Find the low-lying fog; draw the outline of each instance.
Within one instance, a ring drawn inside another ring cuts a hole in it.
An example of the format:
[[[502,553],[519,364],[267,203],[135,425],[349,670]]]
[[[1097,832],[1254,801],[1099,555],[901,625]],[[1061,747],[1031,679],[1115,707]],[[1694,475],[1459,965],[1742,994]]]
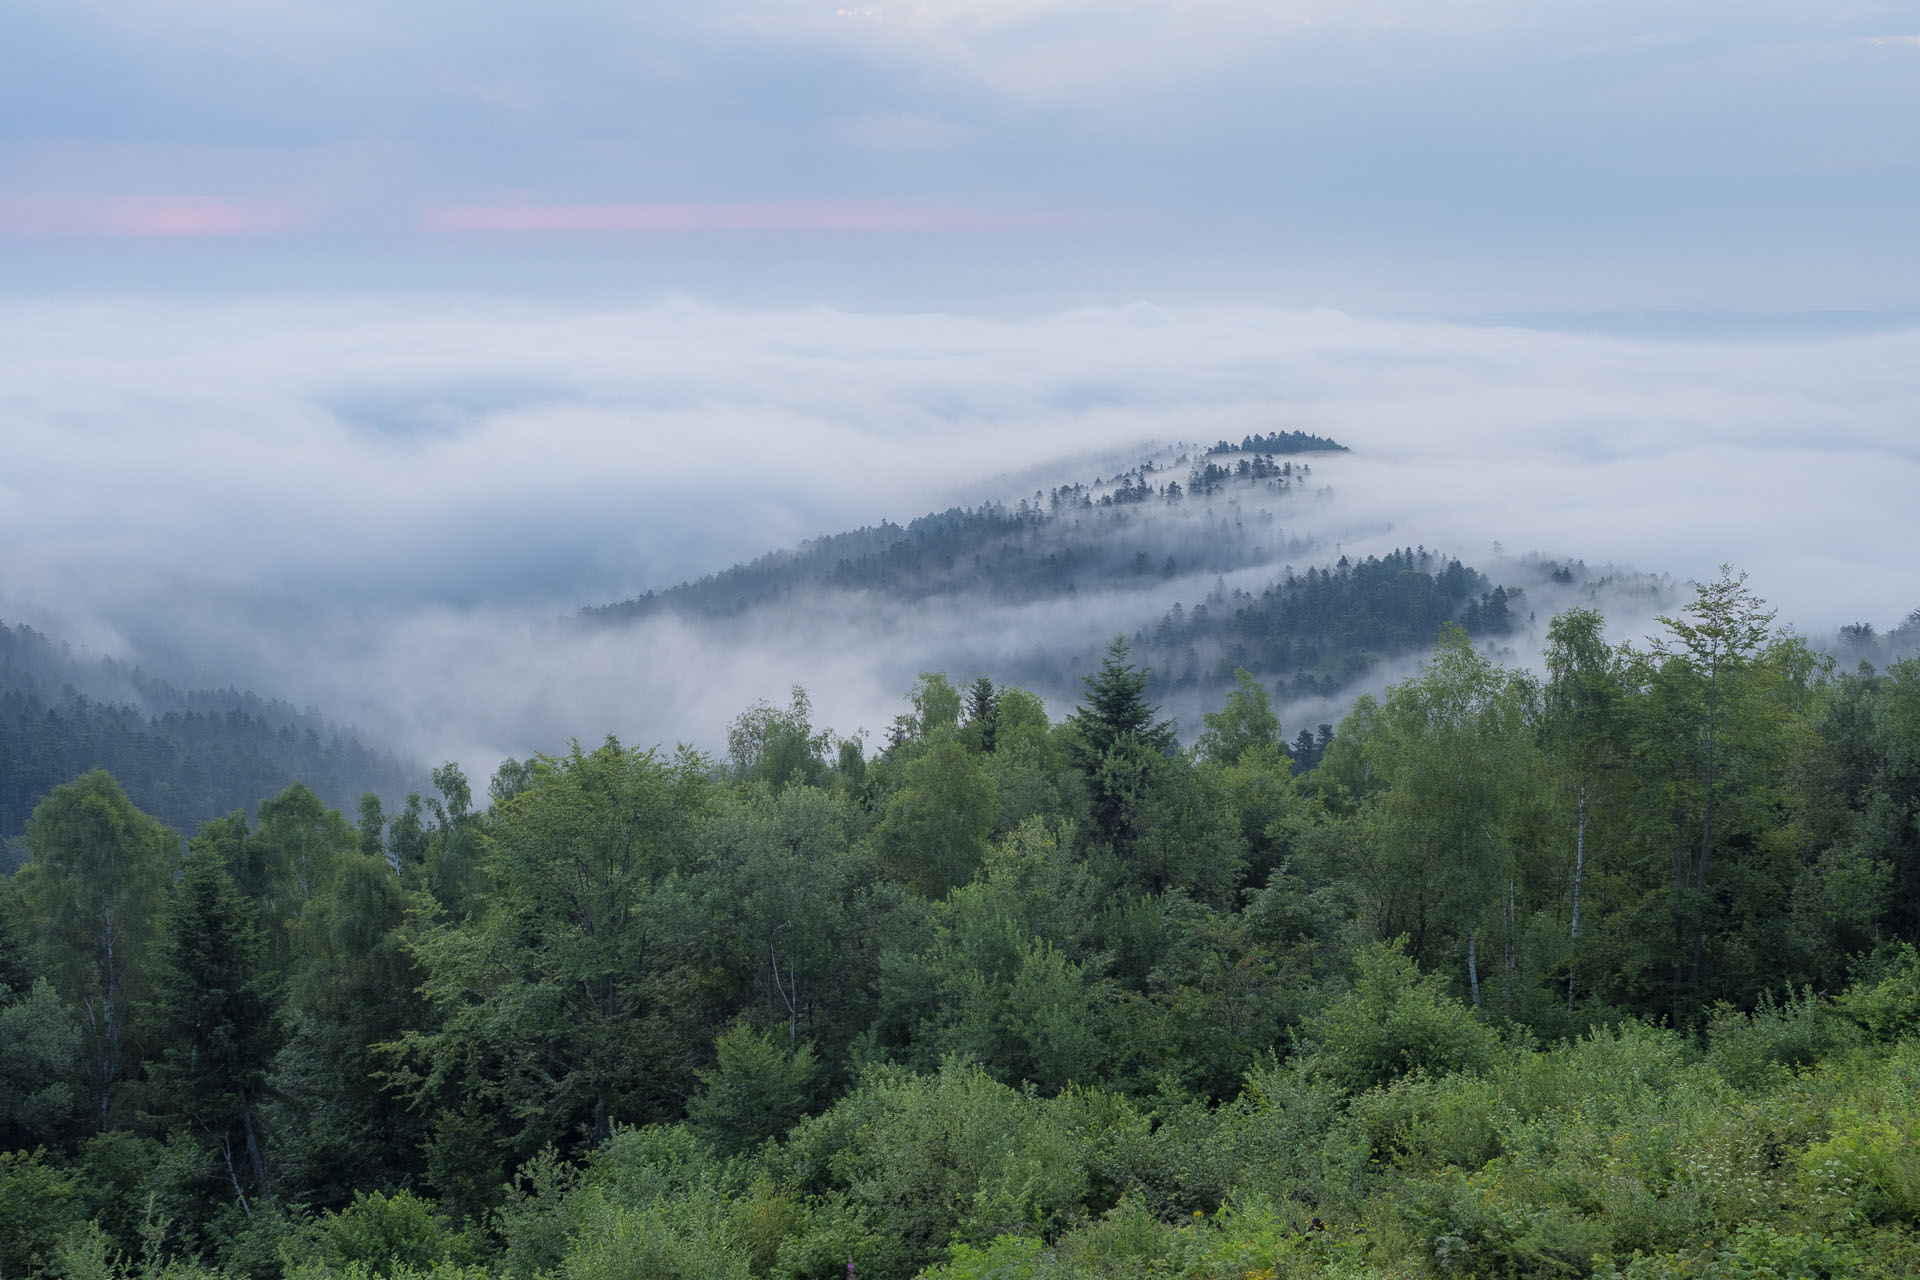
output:
[[[703,574],[810,536],[1113,473],[1159,441],[1203,441],[1295,427],[1342,440],[1351,454],[1313,459],[1315,483],[1274,508],[1277,525],[1324,557],[1425,543],[1488,571],[1528,551],[1702,578],[1729,560],[1801,631],[1819,636],[1855,619],[1890,627],[1920,602],[1920,330],[1789,341],[1659,341],[1235,307],[1130,305],[1016,319],[722,310],[686,301],[617,313],[380,300],[326,305],[98,302],[0,305],[0,540],[0,621],[25,621],[192,685],[235,684],[316,707],[426,761],[457,757],[482,774],[499,758],[617,733],[626,741],[723,745],[726,722],[750,702],[806,685],[825,724],[882,730],[916,671],[949,655],[980,664],[1056,636],[1087,645],[1145,619],[1134,596],[985,611],[950,605],[907,609],[844,597],[755,618],[727,633],[670,617],[619,630],[554,626],[562,614]]]

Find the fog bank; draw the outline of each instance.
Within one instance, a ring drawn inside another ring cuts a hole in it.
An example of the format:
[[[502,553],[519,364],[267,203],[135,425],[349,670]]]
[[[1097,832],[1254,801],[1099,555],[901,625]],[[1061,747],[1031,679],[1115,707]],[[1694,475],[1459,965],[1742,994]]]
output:
[[[1036,621],[935,610],[835,612],[723,637],[678,621],[589,636],[549,625],[574,608],[669,584],[807,537],[1106,473],[1137,460],[1150,441],[1202,441],[1298,427],[1353,447],[1314,471],[1334,492],[1282,519],[1332,558],[1345,549],[1424,544],[1478,564],[1531,550],[1700,578],[1730,560],[1801,630],[1820,635],[1855,619],[1890,627],[1919,603],[1920,331],[1736,343],[1661,341],[1237,307],[1128,306],[1013,318],[723,309],[685,301],[625,312],[374,299],[329,303],[0,303],[1,610],[192,682],[244,685],[321,708],[429,759],[519,754],[613,731],[632,741],[721,743],[725,722],[749,702],[803,682],[836,729],[885,725],[921,652],[991,652],[1053,626],[1096,634],[1112,620],[1084,604]]]

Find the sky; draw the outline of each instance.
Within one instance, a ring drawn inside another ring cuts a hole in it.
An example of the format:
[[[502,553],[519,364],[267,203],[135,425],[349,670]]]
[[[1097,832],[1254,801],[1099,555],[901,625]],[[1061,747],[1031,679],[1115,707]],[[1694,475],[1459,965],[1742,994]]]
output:
[[[1920,255],[1910,228],[1920,189],[1920,5],[1839,0],[1620,0],[1542,4],[1535,0],[890,0],[715,0],[695,5],[574,0],[477,6],[427,0],[5,0],[0,69],[0,266],[24,291],[497,290],[649,300],[681,291],[725,301],[969,309],[1201,297],[1419,314],[1910,311],[1920,304]]]
[[[171,676],[304,700],[430,759],[522,753],[617,728],[631,740],[716,739],[728,714],[802,681],[840,727],[884,725],[904,692],[913,620],[884,619],[889,663],[830,628],[717,653],[710,637],[660,632],[591,650],[556,650],[550,619],[811,536],[1104,469],[1151,442],[1303,427],[1348,441],[1323,536],[1444,547],[1476,560],[1535,550],[1693,577],[1733,561],[1806,632],[1861,618],[1888,627],[1920,603],[1920,488],[1920,3],[1106,0],[486,4],[351,0],[0,0],[0,617],[43,624],[103,652],[160,658]]]

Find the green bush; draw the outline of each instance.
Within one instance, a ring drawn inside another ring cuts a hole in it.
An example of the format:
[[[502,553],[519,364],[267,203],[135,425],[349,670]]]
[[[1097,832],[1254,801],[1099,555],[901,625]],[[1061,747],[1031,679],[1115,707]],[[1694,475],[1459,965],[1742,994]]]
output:
[[[1837,1001],[1841,1011],[1877,1040],[1890,1041],[1920,1034],[1920,953],[1910,943],[1902,945],[1877,960],[1868,973],[1848,988]]]
[[[1354,1094],[1415,1071],[1434,1073],[1484,1071],[1495,1062],[1499,1047],[1498,1035],[1478,1020],[1470,1009],[1451,997],[1437,975],[1423,975],[1396,943],[1377,943],[1362,950],[1357,958],[1358,975],[1352,988],[1307,1023],[1307,1038],[1314,1068]]]
[[[75,1222],[74,1203],[77,1191],[72,1180],[47,1164],[45,1150],[0,1153],[0,1277],[23,1280],[52,1273],[56,1247]]]
[[[1649,1257],[1636,1255],[1623,1267],[1606,1262],[1595,1273],[1596,1280],[1883,1280],[1912,1276],[1913,1253],[1900,1260],[1893,1249],[1876,1246],[1898,1242],[1868,1242],[1864,1249],[1858,1242],[1757,1225],[1744,1228],[1730,1239],[1699,1251]]]
[[[1783,1073],[1810,1066],[1861,1039],[1858,1028],[1808,987],[1797,995],[1789,992],[1784,1002],[1777,1002],[1771,992],[1763,992],[1755,1010],[1746,1015],[1721,1004],[1712,1011],[1708,1025],[1709,1057],[1722,1076],[1737,1087],[1752,1088]]]
[[[390,1197],[378,1192],[357,1192],[351,1204],[336,1212],[323,1215],[308,1231],[317,1259],[335,1268],[361,1263],[371,1277],[390,1277],[398,1268],[430,1269],[442,1262],[456,1260],[468,1250],[464,1238],[450,1227],[430,1203],[403,1189]]]
[[[715,1039],[716,1066],[698,1073],[703,1089],[689,1101],[687,1115],[697,1131],[723,1156],[746,1151],[763,1140],[786,1132],[811,1108],[819,1082],[819,1065],[811,1044],[800,1044],[791,1054],[767,1032],[756,1029],[740,1019]]]

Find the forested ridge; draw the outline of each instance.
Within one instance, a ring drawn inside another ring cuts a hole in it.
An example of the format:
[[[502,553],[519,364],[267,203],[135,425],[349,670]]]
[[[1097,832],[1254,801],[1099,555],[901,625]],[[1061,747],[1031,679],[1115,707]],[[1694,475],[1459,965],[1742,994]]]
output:
[[[83,657],[28,626],[0,624],[0,870],[12,869],[12,839],[20,834],[35,804],[51,787],[93,767],[109,770],[143,810],[182,830],[235,808],[250,808],[262,798],[300,780],[334,804],[348,804],[368,789],[399,797],[413,785],[405,765],[312,712],[236,690],[183,690],[139,668],[109,659]]]
[[[1184,746],[1153,704],[1138,656],[1117,638],[1065,717],[998,678],[923,674],[877,754],[816,724],[806,694],[740,714],[723,757],[605,743],[503,764],[480,797],[454,764],[395,816],[371,798],[349,819],[299,785],[180,839],[98,770],[51,789],[26,826],[32,861],[0,886],[0,1161],[0,1276],[297,1278],[982,1277],[1911,1276],[1920,1247],[1920,661],[1838,670],[1727,572],[1641,642],[1613,647],[1591,609],[1553,617],[1536,677],[1445,620],[1426,665],[1290,757],[1264,681],[1244,672]]]
[[[1347,451],[1333,440],[1297,432],[1277,432],[1202,449],[1177,447],[1117,474],[1066,484],[1016,500],[929,513],[902,526],[889,522],[814,540],[674,587],[580,612],[589,625],[616,625],[665,614],[743,628],[762,612],[800,601],[853,597],[846,610],[971,601],[1009,607],[1052,601],[1090,602],[1097,592],[1152,674],[1148,693],[1156,697],[1223,696],[1243,667],[1283,699],[1330,697],[1352,689],[1385,661],[1411,658],[1426,649],[1441,622],[1458,621],[1475,637],[1508,637],[1527,621],[1523,591],[1422,546],[1348,557],[1284,526],[1287,519],[1311,517],[1297,502],[1315,491],[1312,464],[1287,454]],[[1098,650],[1039,638],[1031,649],[1002,659],[1000,677],[1042,691],[1073,690]],[[1187,596],[1168,610],[1165,595],[1183,589]]]
[[[1148,458],[1126,471],[1086,483],[1068,483],[1021,498],[929,513],[902,525],[890,521],[820,538],[657,592],[581,610],[583,619],[618,622],[667,610],[710,619],[733,616],[811,589],[864,590],[906,600],[959,595],[1020,602],[1134,579],[1142,587],[1180,574],[1218,574],[1303,553],[1309,544],[1274,528],[1271,509],[1247,513],[1266,529],[1248,530],[1236,505],[1204,502],[1211,494],[1291,495],[1312,477],[1311,464],[1275,461],[1271,452],[1250,452],[1236,461],[1196,463],[1179,479],[1188,455],[1180,453],[1171,467]],[[1144,518],[1171,510],[1186,518]],[[1240,449],[1222,442],[1213,453]],[[1190,493],[1198,500],[1196,509],[1186,509]]]

